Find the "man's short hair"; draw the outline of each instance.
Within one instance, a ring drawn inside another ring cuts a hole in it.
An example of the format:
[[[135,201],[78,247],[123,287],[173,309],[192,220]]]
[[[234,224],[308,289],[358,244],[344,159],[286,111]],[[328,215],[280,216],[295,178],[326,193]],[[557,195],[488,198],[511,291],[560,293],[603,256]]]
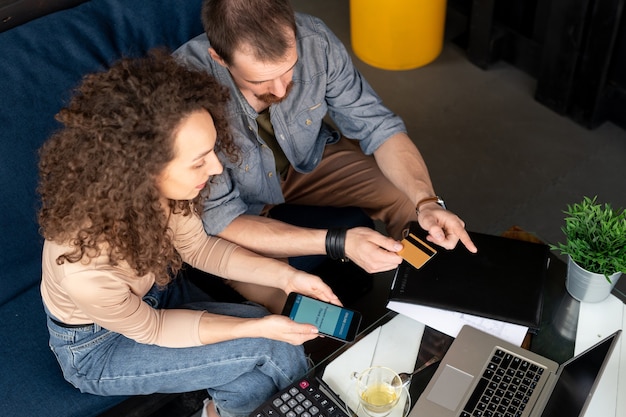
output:
[[[233,52],[243,45],[251,46],[253,55],[260,61],[267,62],[281,60],[285,56],[288,48],[294,46],[294,39],[296,31],[295,13],[289,0],[204,0],[201,14],[203,25],[212,47],[221,58],[229,65],[233,65]]]

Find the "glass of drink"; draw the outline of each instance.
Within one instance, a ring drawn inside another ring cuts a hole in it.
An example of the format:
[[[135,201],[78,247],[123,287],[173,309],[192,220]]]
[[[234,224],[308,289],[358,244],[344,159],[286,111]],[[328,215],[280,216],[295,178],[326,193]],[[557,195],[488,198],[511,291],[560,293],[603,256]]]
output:
[[[367,369],[357,375],[356,388],[360,404],[365,412],[372,417],[382,417],[387,416],[398,403],[402,392],[402,384],[400,379],[396,372],[389,368],[380,366],[374,366]]]

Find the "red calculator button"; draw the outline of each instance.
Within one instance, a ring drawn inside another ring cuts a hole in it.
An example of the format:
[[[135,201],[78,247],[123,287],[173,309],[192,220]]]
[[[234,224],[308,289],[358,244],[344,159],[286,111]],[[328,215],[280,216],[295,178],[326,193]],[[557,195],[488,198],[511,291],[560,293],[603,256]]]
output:
[[[309,386],[309,382],[306,380],[302,380],[299,384],[299,385],[301,389],[305,389]]]

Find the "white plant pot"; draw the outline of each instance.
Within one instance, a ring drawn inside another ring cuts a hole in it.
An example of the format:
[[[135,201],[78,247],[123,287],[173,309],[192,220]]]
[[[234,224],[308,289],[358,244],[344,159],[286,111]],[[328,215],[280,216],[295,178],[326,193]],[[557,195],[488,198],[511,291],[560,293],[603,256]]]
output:
[[[604,300],[608,297],[621,275],[621,271],[609,276],[611,282],[609,283],[604,275],[590,272],[584,269],[577,264],[568,256],[568,263],[566,281],[566,288],[570,295],[579,301],[588,302],[599,302]]]

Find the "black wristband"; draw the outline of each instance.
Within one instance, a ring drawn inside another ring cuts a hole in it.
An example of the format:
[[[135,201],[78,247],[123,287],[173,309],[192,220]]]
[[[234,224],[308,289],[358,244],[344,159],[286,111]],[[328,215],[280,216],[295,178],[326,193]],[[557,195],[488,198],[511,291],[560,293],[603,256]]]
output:
[[[347,229],[345,228],[330,228],[327,232],[325,242],[326,252],[329,257],[334,260],[338,260],[347,261],[345,254],[345,248]]]

